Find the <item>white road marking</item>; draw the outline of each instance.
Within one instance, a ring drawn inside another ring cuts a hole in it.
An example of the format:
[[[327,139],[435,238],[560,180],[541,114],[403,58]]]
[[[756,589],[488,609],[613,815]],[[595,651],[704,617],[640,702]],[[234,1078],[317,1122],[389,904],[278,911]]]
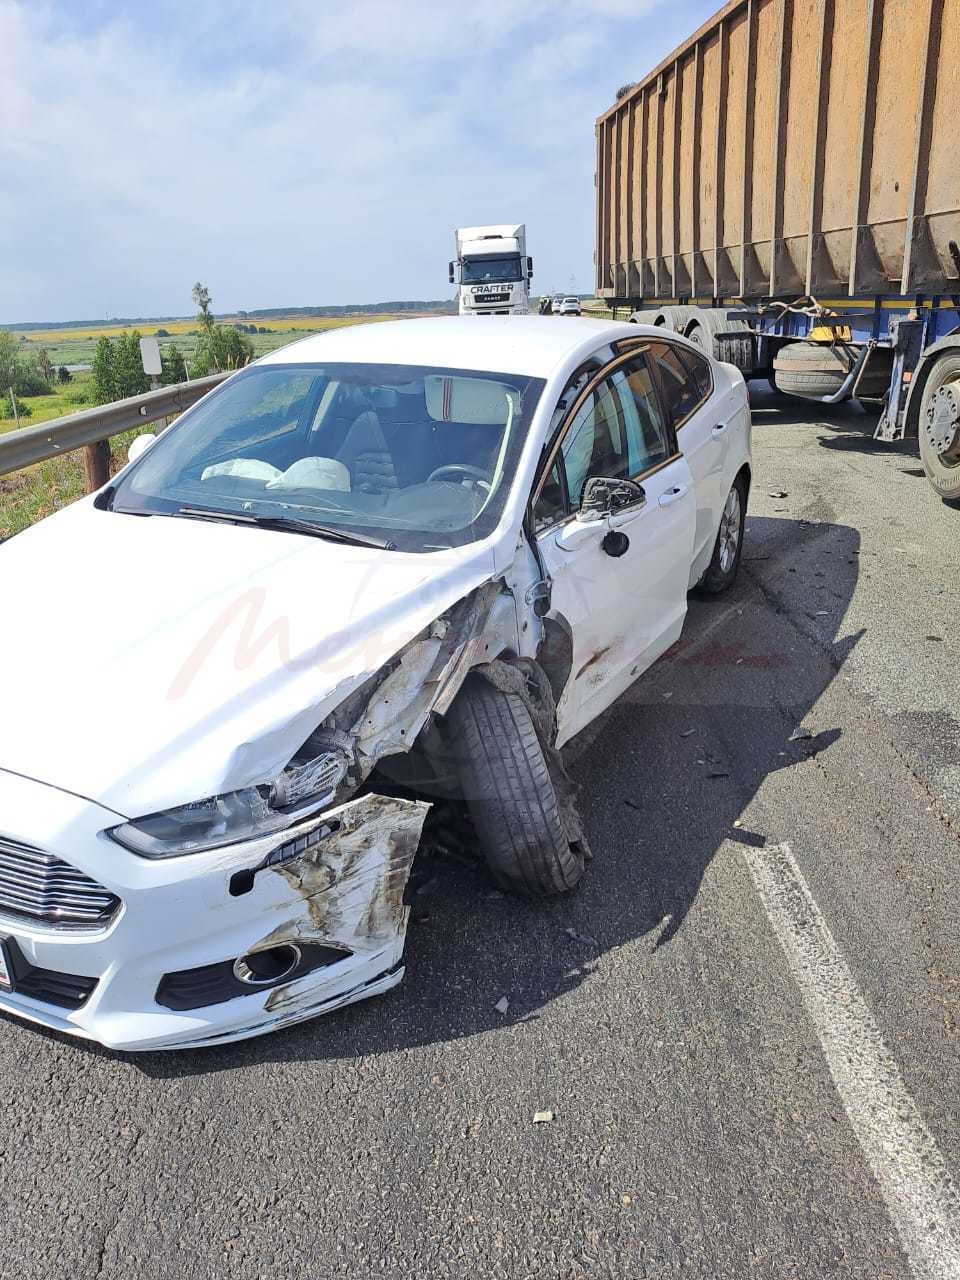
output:
[[[787,844],[742,850],[771,925],[782,947],[818,1035],[835,1084],[854,1131],[877,1180],[913,1275],[919,1280],[960,1280],[960,1190],[908,1090],[879,1030]]]

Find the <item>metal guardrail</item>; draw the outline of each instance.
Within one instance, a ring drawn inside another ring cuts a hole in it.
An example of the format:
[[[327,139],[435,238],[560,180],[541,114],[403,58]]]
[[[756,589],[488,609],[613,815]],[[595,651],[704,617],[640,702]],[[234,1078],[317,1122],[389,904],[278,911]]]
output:
[[[77,449],[101,445],[115,435],[136,426],[150,424],[183,411],[228,377],[229,373],[218,373],[206,377],[159,388],[141,395],[84,410],[39,424],[0,434],[0,476]],[[87,457],[88,487],[98,487],[107,480],[101,476],[102,467],[96,460]]]

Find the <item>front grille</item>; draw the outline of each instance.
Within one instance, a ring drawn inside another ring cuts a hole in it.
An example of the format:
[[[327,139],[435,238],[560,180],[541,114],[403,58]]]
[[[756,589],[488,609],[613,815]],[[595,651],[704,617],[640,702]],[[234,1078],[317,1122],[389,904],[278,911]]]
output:
[[[119,899],[108,890],[77,869],[62,860],[33,847],[0,837],[0,913],[64,927],[92,927],[105,923],[120,905]]]

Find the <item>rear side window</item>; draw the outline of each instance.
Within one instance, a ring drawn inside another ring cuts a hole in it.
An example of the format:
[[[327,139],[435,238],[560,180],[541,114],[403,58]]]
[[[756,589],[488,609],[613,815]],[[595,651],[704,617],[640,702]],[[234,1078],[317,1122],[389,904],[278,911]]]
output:
[[[701,403],[708,398],[712,391],[713,386],[711,369],[709,362],[706,358],[687,348],[676,347],[676,349],[690,372],[698,388],[701,398]]]
[[[709,364],[695,354],[670,343],[655,342],[650,345],[649,355],[653,364],[665,405],[675,426],[679,426],[707,399],[711,386]]]

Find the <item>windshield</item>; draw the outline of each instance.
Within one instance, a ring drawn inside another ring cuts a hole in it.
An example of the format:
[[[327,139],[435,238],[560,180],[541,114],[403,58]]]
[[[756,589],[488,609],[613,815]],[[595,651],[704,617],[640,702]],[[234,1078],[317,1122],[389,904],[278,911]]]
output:
[[[522,280],[521,260],[518,255],[507,256],[475,257],[465,258],[462,263],[461,279],[463,283],[481,283],[514,282]]]
[[[190,410],[156,441],[120,482],[111,502],[115,510],[144,514],[218,512],[251,518],[290,518],[351,533],[378,536],[404,550],[429,551],[471,542],[492,533],[502,513],[524,439],[544,381],[515,375],[418,366],[367,364],[256,365],[237,375]]]

